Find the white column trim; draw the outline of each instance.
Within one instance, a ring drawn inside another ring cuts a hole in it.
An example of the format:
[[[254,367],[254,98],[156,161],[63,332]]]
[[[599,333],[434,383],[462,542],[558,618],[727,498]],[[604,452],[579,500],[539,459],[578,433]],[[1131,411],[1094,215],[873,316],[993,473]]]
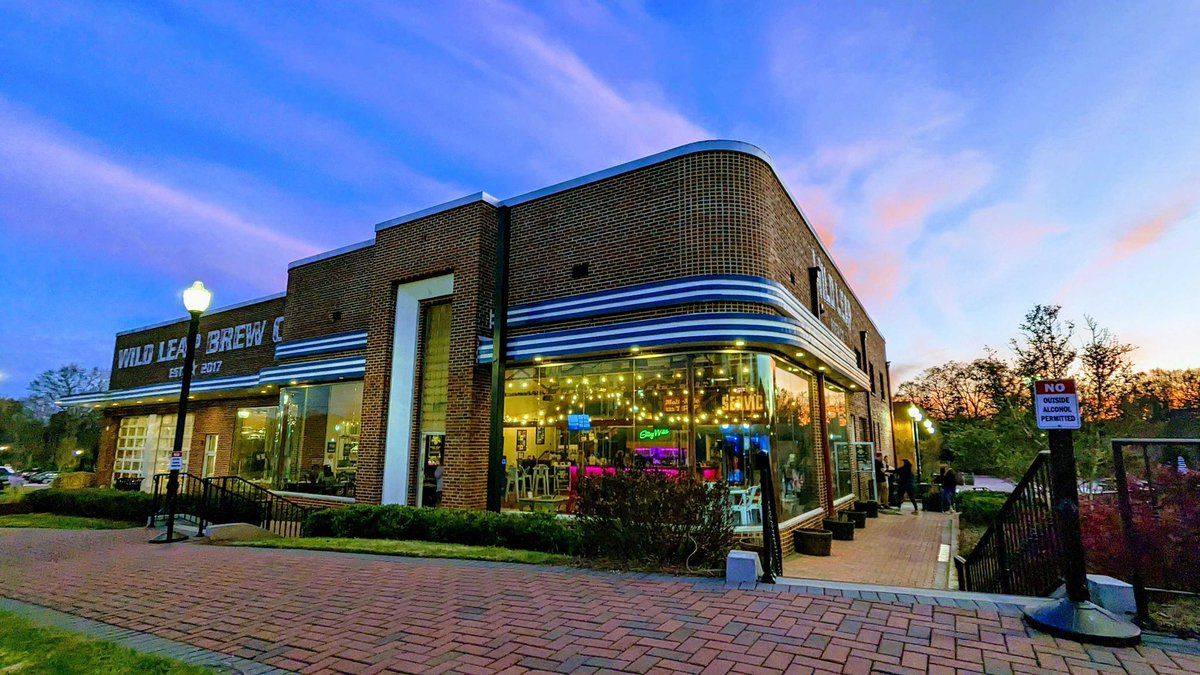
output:
[[[409,476],[409,461],[414,449],[412,445],[413,409],[415,382],[415,365],[421,301],[453,294],[453,275],[449,274],[398,286],[394,327],[389,401],[385,441],[382,494],[382,504],[407,504]]]

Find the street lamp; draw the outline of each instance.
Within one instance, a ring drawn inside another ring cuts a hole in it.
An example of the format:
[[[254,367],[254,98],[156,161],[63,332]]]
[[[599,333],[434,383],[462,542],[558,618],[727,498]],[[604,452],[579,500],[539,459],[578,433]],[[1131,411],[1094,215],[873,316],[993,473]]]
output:
[[[922,412],[915,406],[910,406],[907,412],[911,419],[914,443],[914,455],[916,462],[916,468],[915,472],[916,482],[919,486],[920,482],[921,461],[920,456],[918,423],[923,421],[930,422],[924,419]]]
[[[184,305],[190,315],[190,319],[187,337],[173,448],[170,460],[170,470],[167,488],[168,521],[165,536],[156,537],[150,543],[168,543],[185,540],[188,536],[175,533],[176,502],[179,480],[179,474],[182,467],[182,448],[195,352],[200,317],[209,307],[211,300],[211,294],[200,281],[195,281],[193,285],[183,291]]]

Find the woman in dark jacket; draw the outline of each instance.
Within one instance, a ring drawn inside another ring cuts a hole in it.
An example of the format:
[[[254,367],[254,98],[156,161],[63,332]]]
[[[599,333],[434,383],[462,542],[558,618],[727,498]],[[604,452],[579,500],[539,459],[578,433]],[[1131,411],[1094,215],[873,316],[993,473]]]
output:
[[[915,497],[915,493],[914,472],[912,463],[907,459],[903,459],[901,466],[896,469],[894,473],[897,485],[896,488],[899,493],[899,502],[902,507],[905,496],[908,496],[914,507],[914,515],[916,515],[918,510],[918,503]]]

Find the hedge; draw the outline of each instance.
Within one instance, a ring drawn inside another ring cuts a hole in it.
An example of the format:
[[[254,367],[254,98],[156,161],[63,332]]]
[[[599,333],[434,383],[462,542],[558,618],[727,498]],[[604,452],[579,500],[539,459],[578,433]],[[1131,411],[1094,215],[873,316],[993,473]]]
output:
[[[959,511],[961,520],[969,524],[985,526],[990,526],[1008,498],[1008,493],[979,490],[961,491],[956,494],[955,501],[955,507]]]
[[[125,492],[104,488],[66,490],[55,488],[49,488],[26,493],[21,501],[22,511],[33,513],[51,513],[62,515],[100,518],[144,524],[152,514],[153,498],[150,494],[139,492]]]
[[[733,512],[729,507],[728,489],[724,484],[709,485],[687,476],[673,477],[657,472],[628,471],[601,477],[584,478],[580,481],[577,505],[577,519],[582,549],[585,554],[609,559],[661,564],[721,568],[734,542]]]
[[[382,506],[357,505],[345,508],[320,511],[310,514],[304,530],[307,536],[413,540],[486,546],[496,546],[554,553],[575,554],[579,549],[578,535],[570,523],[556,518],[551,514],[511,514],[476,511],[419,508],[392,505]]]

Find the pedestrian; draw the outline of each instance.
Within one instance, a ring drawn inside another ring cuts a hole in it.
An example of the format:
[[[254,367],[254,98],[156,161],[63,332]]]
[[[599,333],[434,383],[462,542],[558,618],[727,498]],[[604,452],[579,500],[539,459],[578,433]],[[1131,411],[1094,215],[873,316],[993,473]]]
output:
[[[957,473],[947,465],[942,465],[940,474],[941,480],[942,508],[943,512],[955,512],[954,505],[954,500],[958,483]]]
[[[881,452],[877,452],[875,458],[875,473],[878,495],[878,500],[882,508],[891,508],[889,507],[888,466]]]
[[[439,463],[434,470],[433,475],[436,481],[435,490],[436,490],[434,503],[434,507],[440,506],[442,500],[444,484],[444,471],[442,466]]]
[[[902,508],[905,496],[909,497],[914,507],[913,515],[917,515],[919,506],[915,496],[914,470],[911,461],[903,458],[901,466],[896,469],[894,473],[896,478],[899,504]]]

